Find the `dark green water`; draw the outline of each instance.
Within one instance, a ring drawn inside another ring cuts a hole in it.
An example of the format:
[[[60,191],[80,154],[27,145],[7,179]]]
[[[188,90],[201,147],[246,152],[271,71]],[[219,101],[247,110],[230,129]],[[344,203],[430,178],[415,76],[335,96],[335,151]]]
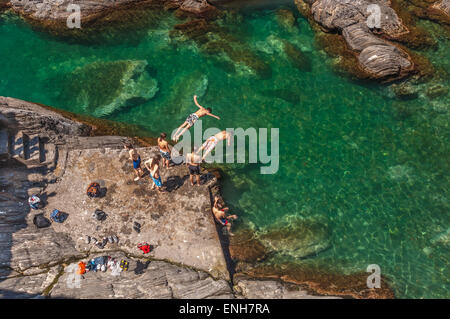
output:
[[[78,97],[67,91],[67,73],[97,61],[147,60],[151,74],[158,82],[159,90],[151,100],[113,113],[105,118],[141,125],[152,135],[176,128],[195,107],[192,101],[192,94],[204,95],[199,99],[202,104],[213,107],[214,113],[222,117],[221,121],[210,118],[203,121],[203,127],[253,127],[280,128],[280,171],[274,175],[260,175],[258,165],[235,165],[228,169],[224,195],[241,218],[238,227],[248,226],[260,230],[287,216],[322,217],[331,229],[331,247],[313,257],[302,259],[286,256],[273,258],[270,262],[293,261],[347,273],[365,271],[368,264],[378,264],[399,297],[430,298],[449,298],[449,198],[448,97],[431,100],[422,94],[417,99],[406,102],[396,100],[388,88],[352,82],[334,73],[330,66],[331,60],[314,45],[314,32],[303,18],[298,18],[295,30],[282,29],[272,11],[262,11],[247,16],[238,24],[225,25],[245,46],[258,54],[271,68],[271,76],[261,81],[244,66],[236,66],[236,72],[227,72],[217,60],[205,55],[192,42],[176,43],[169,38],[169,31],[177,20],[169,15],[134,42],[124,41],[106,45],[69,44],[34,32],[26,26],[11,19],[0,21],[0,95],[37,102],[80,113],[89,113],[75,102]],[[281,38],[298,46],[311,60],[311,72],[297,70],[281,51]],[[441,38],[438,51],[424,52],[438,65],[448,68],[448,42]],[[106,80],[100,75],[80,85],[98,89],[98,81]]]

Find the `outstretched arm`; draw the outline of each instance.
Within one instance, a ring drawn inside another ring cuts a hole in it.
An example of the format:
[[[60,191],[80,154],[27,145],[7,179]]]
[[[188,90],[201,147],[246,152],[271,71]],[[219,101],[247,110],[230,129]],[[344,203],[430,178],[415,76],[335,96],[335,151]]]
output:
[[[197,99],[197,95],[194,95],[194,101],[197,106],[202,109],[206,109],[198,103]]]
[[[220,117],[217,116],[213,114],[208,112],[209,113],[205,114],[220,120]]]

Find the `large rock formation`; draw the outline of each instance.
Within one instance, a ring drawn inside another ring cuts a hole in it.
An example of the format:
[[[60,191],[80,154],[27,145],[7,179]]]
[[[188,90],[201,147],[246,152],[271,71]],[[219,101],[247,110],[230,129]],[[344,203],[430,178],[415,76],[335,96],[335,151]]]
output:
[[[327,32],[340,32],[345,40],[349,49],[356,55],[360,70],[366,77],[383,80],[392,80],[406,77],[415,71],[415,66],[409,54],[399,47],[386,39],[396,39],[409,32],[396,13],[390,6],[389,1],[381,0],[374,1],[358,0],[354,1],[340,0],[296,0],[296,4],[304,11],[307,2],[312,18]],[[376,24],[379,13],[379,25]]]
[[[67,8],[72,4],[78,5],[82,14],[82,18],[81,23],[89,23],[103,16],[108,14],[110,9],[117,9],[135,6],[165,6],[172,9],[179,8],[184,11],[200,16],[205,14],[210,11],[214,10],[214,7],[205,0],[117,0],[113,1],[91,0],[32,0],[28,1],[16,0],[10,0],[9,5],[13,10],[28,18],[43,22],[48,21],[61,22],[65,23],[69,17],[74,12]]]
[[[153,24],[160,18],[162,13],[167,10],[177,10],[178,16],[188,17],[192,16],[207,19],[215,18],[219,11],[205,0],[117,0],[113,1],[91,0],[32,0],[28,1],[16,0],[9,0],[6,6],[24,18],[35,27],[56,36],[71,40],[93,42],[113,38],[119,33],[124,33],[124,39],[131,38],[136,34],[140,34],[142,28]],[[78,28],[75,23],[79,17],[80,26]],[[77,12],[81,14],[77,18]]]

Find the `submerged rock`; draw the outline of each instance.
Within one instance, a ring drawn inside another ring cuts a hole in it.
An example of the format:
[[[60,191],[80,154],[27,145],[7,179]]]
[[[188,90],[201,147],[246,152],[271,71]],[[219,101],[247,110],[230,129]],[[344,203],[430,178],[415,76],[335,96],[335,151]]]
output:
[[[308,219],[296,216],[286,216],[286,217],[260,232],[257,237],[267,248],[281,254],[285,254],[297,258],[301,258],[316,254],[330,247],[330,231],[327,225],[316,219],[308,218]]]
[[[432,245],[437,245],[439,244],[448,247],[450,246],[450,228],[447,229],[447,230],[443,232],[438,234],[432,238],[430,242],[431,242]]]
[[[449,88],[440,84],[438,84],[436,85],[431,87],[427,89],[426,94],[429,98],[433,99],[438,97],[447,95],[449,91]]]
[[[270,66],[245,43],[233,35],[227,30],[214,23],[201,19],[195,19],[182,24],[175,25],[174,29],[170,34],[171,38],[180,41],[193,40],[203,52],[209,56],[228,72],[233,72],[240,68],[246,69],[250,72],[263,79],[271,78],[272,70]]]
[[[292,32],[294,29],[296,21],[295,17],[292,11],[288,9],[280,9],[276,11],[276,17],[279,24],[282,27],[286,30]]]
[[[388,171],[388,175],[391,180],[397,180],[397,181],[401,180],[410,179],[412,174],[412,169],[409,167],[405,165],[395,165],[397,166],[393,166],[389,167]]]
[[[175,80],[171,87],[171,93],[168,100],[167,100],[166,104],[171,105],[178,105],[181,114],[188,114],[197,108],[194,105],[193,99],[193,95],[197,95],[200,100],[204,96],[207,90],[209,81],[207,76],[199,70],[194,72],[180,74]]]
[[[235,232],[233,237],[230,237],[229,249],[231,257],[235,260],[242,262],[246,262],[251,263],[255,262],[260,261],[266,258],[268,251],[266,247],[254,236],[254,232],[249,229],[243,229]]]
[[[418,89],[409,82],[403,82],[405,83],[397,84],[393,84],[391,88],[395,94],[399,99],[406,100],[414,99],[418,97]]]
[[[67,84],[63,88],[60,98],[67,103],[83,108],[88,114],[98,117],[105,116],[127,106],[131,106],[145,102],[154,97],[158,90],[157,81],[150,76],[146,69],[148,62],[143,60],[120,60],[122,61],[104,62],[95,62],[84,67],[78,68],[66,77]]]
[[[288,59],[295,67],[301,71],[306,72],[311,72],[312,68],[311,66],[311,62],[307,55],[304,53],[297,47],[289,42],[284,40],[283,42],[283,46],[284,52],[286,55]]]

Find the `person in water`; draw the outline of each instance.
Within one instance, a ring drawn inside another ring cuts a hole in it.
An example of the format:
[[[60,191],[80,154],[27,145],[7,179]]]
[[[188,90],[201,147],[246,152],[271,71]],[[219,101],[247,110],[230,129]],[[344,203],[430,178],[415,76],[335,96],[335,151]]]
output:
[[[147,168],[153,181],[153,185],[151,189],[153,190],[156,187],[159,192],[161,192],[162,182],[159,169],[159,165],[161,158],[162,157],[158,154],[152,158],[144,163],[146,168]]]
[[[200,153],[203,149],[204,151],[202,158],[202,162],[206,157],[217,145],[220,141],[227,140],[227,145],[230,146],[233,133],[224,130],[208,138],[199,149],[196,153]]]
[[[198,119],[204,116],[208,115],[220,120],[220,117],[217,116],[211,113],[213,109],[209,108],[205,108],[199,104],[197,100],[197,96],[195,94],[194,99],[194,103],[198,106],[199,110],[198,110],[194,113],[190,114],[186,119],[184,123],[179,127],[173,137],[173,141],[178,141],[179,137],[183,135],[189,128],[193,126]]]
[[[161,155],[163,160],[162,167],[166,166],[169,170],[169,166],[171,159],[171,150],[170,150],[168,142],[165,140],[167,135],[165,134],[167,133],[161,133],[160,136],[157,141],[158,143],[160,154]]]
[[[219,196],[215,196],[215,201],[213,206],[212,211],[216,220],[219,224],[223,225],[230,236],[231,236],[235,235],[231,232],[231,221],[232,221],[238,218],[236,215],[228,215],[229,208],[225,206],[224,202],[223,201]]]
[[[186,159],[186,164],[188,168],[190,177],[190,182],[193,187],[194,185],[194,176],[196,177],[196,181],[198,186],[200,186],[200,169],[201,157],[195,153],[196,149],[195,147],[193,151],[193,152],[187,154]]]
[[[124,145],[124,148],[128,150],[130,156],[130,160],[131,160],[133,164],[133,168],[137,176],[134,180],[134,181],[138,181],[144,174],[144,172],[141,167],[141,158],[139,154],[132,144],[128,143]]]

